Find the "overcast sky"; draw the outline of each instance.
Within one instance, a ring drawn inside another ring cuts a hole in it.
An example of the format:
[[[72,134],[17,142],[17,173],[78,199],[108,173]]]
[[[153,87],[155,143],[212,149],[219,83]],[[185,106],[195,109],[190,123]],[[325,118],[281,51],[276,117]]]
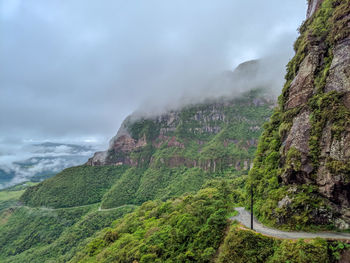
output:
[[[284,70],[284,65],[292,55],[292,45],[297,36],[297,29],[306,16],[306,0],[171,0],[19,0],[0,0],[0,143],[3,147],[0,152],[4,154],[5,145],[34,141],[82,142],[91,140],[107,144],[109,139],[114,135],[125,117],[138,108],[153,104],[164,105],[179,98],[188,92],[195,94],[199,83],[226,70],[233,70],[239,63],[273,54],[282,59],[278,67]]]

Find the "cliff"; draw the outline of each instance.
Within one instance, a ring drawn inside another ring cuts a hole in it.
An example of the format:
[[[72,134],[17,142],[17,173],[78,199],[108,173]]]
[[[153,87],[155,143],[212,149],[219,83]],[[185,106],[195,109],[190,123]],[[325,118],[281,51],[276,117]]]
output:
[[[199,167],[207,171],[214,171],[232,166],[239,170],[249,168],[253,157],[251,148],[256,148],[262,124],[268,120],[274,102],[271,100],[251,94],[251,98],[243,101],[233,100],[190,106],[182,110],[169,112],[156,117],[135,119],[131,116],[126,119],[115,137],[111,140],[109,150],[102,152],[98,152],[86,163],[93,166],[104,165],[127,165],[136,167],[145,166],[158,166],[162,164],[168,167],[177,167],[181,166],[192,167]],[[234,156],[233,148],[241,152]],[[250,112],[255,106],[257,112]]]
[[[287,68],[286,83],[279,99],[279,105],[266,128],[260,141],[258,153],[254,163],[254,169],[250,172],[252,183],[256,188],[258,201],[256,209],[259,216],[272,225],[287,226],[291,228],[306,227],[312,225],[345,229],[349,228],[350,216],[350,87],[350,1],[324,0],[310,0],[307,15],[307,19],[300,28],[300,35],[295,44],[296,55],[289,63]]]
[[[93,166],[114,165],[126,165],[134,167],[156,167],[165,166],[171,168],[183,166],[190,168],[198,167],[206,171],[219,172],[233,166],[237,170],[248,170],[251,166],[254,151],[257,146],[257,141],[261,133],[261,127],[270,117],[275,101],[266,95],[266,91],[257,87],[256,80],[252,81],[259,71],[259,61],[255,60],[243,63],[234,71],[225,73],[225,81],[234,87],[243,83],[250,86],[255,85],[256,90],[243,94],[232,94],[232,98],[206,99],[204,102],[186,106],[178,110],[169,111],[157,116],[145,117],[140,112],[131,115],[125,119],[115,137],[111,139],[109,148],[105,151],[95,153],[93,157],[88,160],[87,165]]]
[[[215,178],[230,178],[247,173],[252,164],[258,141],[262,131],[262,125],[269,120],[276,101],[270,98],[266,89],[262,89],[260,84],[256,89],[243,93],[232,94],[231,98],[201,99],[202,103],[196,103],[157,115],[150,115],[140,111],[133,114],[125,119],[115,137],[111,139],[109,147],[106,151],[95,153],[84,166],[67,169],[52,178],[26,190],[21,199],[24,204],[32,206],[61,207],[67,207],[83,205],[100,202],[102,208],[111,208],[129,204],[139,205],[148,200],[157,199],[163,200],[186,193],[196,192],[209,180]],[[255,74],[259,69],[259,61],[253,61],[240,65],[235,72],[225,72],[225,85],[232,85],[232,90],[239,84],[248,83],[252,85],[258,82],[254,78]]]

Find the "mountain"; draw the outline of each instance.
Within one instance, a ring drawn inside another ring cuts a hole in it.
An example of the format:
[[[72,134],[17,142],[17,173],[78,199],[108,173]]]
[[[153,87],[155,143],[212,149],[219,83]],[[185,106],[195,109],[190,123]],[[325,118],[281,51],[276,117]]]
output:
[[[328,228],[349,229],[350,223],[350,81],[350,1],[320,0],[310,0],[307,19],[300,28],[300,35],[295,44],[296,55],[289,63],[287,67],[286,83],[279,99],[279,105],[275,111],[260,140],[254,166],[250,173],[251,179],[250,183],[254,189],[257,200],[256,205],[256,213],[264,223],[285,228]]]
[[[99,231],[107,226],[111,226],[111,222],[134,210],[136,205],[143,207],[133,216],[136,221],[143,212],[150,213],[151,206],[166,214],[173,213],[173,220],[180,220],[181,214],[192,213],[192,217],[184,216],[183,227],[195,217],[194,231],[203,236],[207,235],[210,228],[215,228],[216,232],[207,237],[207,244],[196,243],[203,253],[203,258],[209,258],[213,256],[223,237],[221,232],[226,226],[228,214],[232,212],[232,207],[227,204],[233,200],[238,203],[243,197],[243,185],[253,160],[263,123],[267,122],[276,103],[266,90],[256,87],[256,89],[243,93],[233,94],[231,98],[220,98],[208,99],[160,114],[151,115],[138,112],[131,115],[125,120],[106,151],[96,153],[84,165],[68,168],[54,176],[32,186],[4,191],[5,195],[13,196],[0,203],[0,217],[6,219],[0,222],[0,262],[43,262],[54,259],[58,262],[65,262],[85,252],[87,247],[97,245],[89,243],[95,238],[99,238]],[[248,77],[248,70],[256,68],[257,62],[250,62],[240,67]],[[224,74],[232,80],[237,79],[232,72]],[[187,207],[188,201],[193,202],[193,211]],[[176,240],[174,249],[182,242]],[[172,210],[165,209],[172,203]],[[163,228],[170,228],[169,224],[164,224]],[[225,180],[230,180],[230,188]],[[111,241],[116,237],[111,233]],[[56,145],[45,145],[50,148]],[[222,193],[219,189],[226,189]],[[212,248],[206,250],[207,245]],[[27,225],[26,221],[33,222]]]
[[[127,204],[139,205],[148,200],[159,199],[163,200],[189,192],[197,192],[207,180],[219,177],[231,177],[247,173],[251,165],[261,131],[262,124],[268,120],[274,106],[274,101],[267,98],[262,90],[256,90],[247,93],[237,99],[223,99],[196,105],[188,106],[180,110],[168,112],[158,116],[142,117],[131,115],[124,121],[116,136],[111,140],[109,150],[102,152],[98,152],[83,166],[66,169],[54,177],[28,189],[21,198],[22,203],[33,206],[66,207],[84,205],[102,201],[101,208],[112,208]]]

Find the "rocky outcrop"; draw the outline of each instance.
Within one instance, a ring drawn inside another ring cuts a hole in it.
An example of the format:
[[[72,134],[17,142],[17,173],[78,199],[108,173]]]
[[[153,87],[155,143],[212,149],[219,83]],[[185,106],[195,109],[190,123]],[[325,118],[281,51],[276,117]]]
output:
[[[226,169],[249,170],[252,164],[253,156],[253,151],[257,146],[258,138],[262,131],[261,126],[268,118],[275,101],[266,96],[260,91],[253,91],[256,93],[248,94],[245,99],[217,100],[203,104],[189,106],[177,111],[170,111],[158,116],[142,117],[138,114],[131,115],[123,122],[116,136],[111,139],[108,150],[96,153],[93,157],[88,160],[87,165],[95,166],[106,165],[124,165],[140,167],[149,166],[155,168],[160,168],[164,166],[172,168],[184,166],[189,168],[198,167],[205,171],[219,172]],[[250,114],[251,108],[255,109],[254,114]]]
[[[327,83],[325,87],[326,92],[332,91],[345,92],[350,92],[350,38],[348,37],[336,45],[333,51],[333,58],[331,66]]]
[[[308,99],[312,96],[314,88],[314,74],[317,67],[319,58],[319,54],[318,47],[313,47],[309,54],[306,57],[301,64],[297,75],[292,82],[289,91],[288,101],[286,103],[286,109],[289,109],[297,107],[307,103]]]
[[[262,146],[251,173],[256,180],[256,184],[261,186],[261,198],[270,197],[277,208],[273,209],[274,218],[270,219],[294,227],[298,224],[331,224],[343,229],[350,225],[350,48],[350,0],[309,0],[307,19],[300,28],[300,36],[295,44],[296,55],[290,62],[287,67],[286,83],[273,119],[267,128],[262,139]],[[266,183],[274,173],[277,177],[281,189],[297,189],[288,200],[282,196],[277,197],[269,194],[276,189],[265,187]],[[257,210],[266,211],[262,204]],[[290,203],[294,210],[283,204]],[[274,167],[272,172],[265,167]],[[298,198],[304,201],[298,204]],[[309,195],[304,195],[307,190]],[[271,165],[271,159],[275,165]],[[297,220],[303,218],[302,222]]]
[[[309,2],[307,13],[307,19],[308,19],[318,10],[321,5],[321,2],[322,4],[323,0],[308,0]]]

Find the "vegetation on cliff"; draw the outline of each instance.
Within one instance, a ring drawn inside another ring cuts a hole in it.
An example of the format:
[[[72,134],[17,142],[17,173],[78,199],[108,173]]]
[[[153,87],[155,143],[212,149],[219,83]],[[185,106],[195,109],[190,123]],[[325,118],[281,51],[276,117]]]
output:
[[[258,139],[261,133],[261,126],[269,117],[272,111],[273,101],[266,98],[263,90],[253,90],[234,100],[224,100],[189,106],[177,112],[168,113],[159,117],[134,121],[127,120],[124,129],[130,133],[130,137],[126,136],[117,138],[107,152],[103,165],[88,165],[66,169],[61,173],[33,187],[28,188],[20,200],[28,206],[41,206],[57,208],[86,205],[102,201],[101,208],[111,208],[129,204],[139,205],[146,201],[157,199],[164,200],[187,193],[194,193],[199,190],[204,183],[210,179],[234,177],[246,174],[252,162]]]
[[[344,104],[345,92],[325,89],[326,85],[330,83],[329,77],[333,56],[334,49],[340,41],[349,36],[349,29],[347,25],[349,21],[349,1],[324,0],[318,11],[300,27],[300,36],[294,46],[296,54],[287,67],[286,82],[282,94],[279,98],[279,105],[276,109],[269,123],[265,125],[263,134],[260,139],[253,168],[250,173],[249,190],[252,185],[256,192],[257,200],[255,210],[261,221],[267,224],[285,228],[293,229],[312,228],[314,224],[321,228],[333,228],[333,217],[339,216],[329,196],[325,197],[325,193],[321,194],[316,181],[318,176],[327,173],[327,168],[333,176],[337,175],[347,178],[350,172],[349,167],[344,161],[325,157],[320,152],[325,149],[324,140],[340,140],[350,123],[350,111]],[[326,127],[330,129],[331,139],[322,139]],[[345,185],[350,181],[346,179],[341,183]],[[298,130],[302,130],[302,134],[298,135]]]

